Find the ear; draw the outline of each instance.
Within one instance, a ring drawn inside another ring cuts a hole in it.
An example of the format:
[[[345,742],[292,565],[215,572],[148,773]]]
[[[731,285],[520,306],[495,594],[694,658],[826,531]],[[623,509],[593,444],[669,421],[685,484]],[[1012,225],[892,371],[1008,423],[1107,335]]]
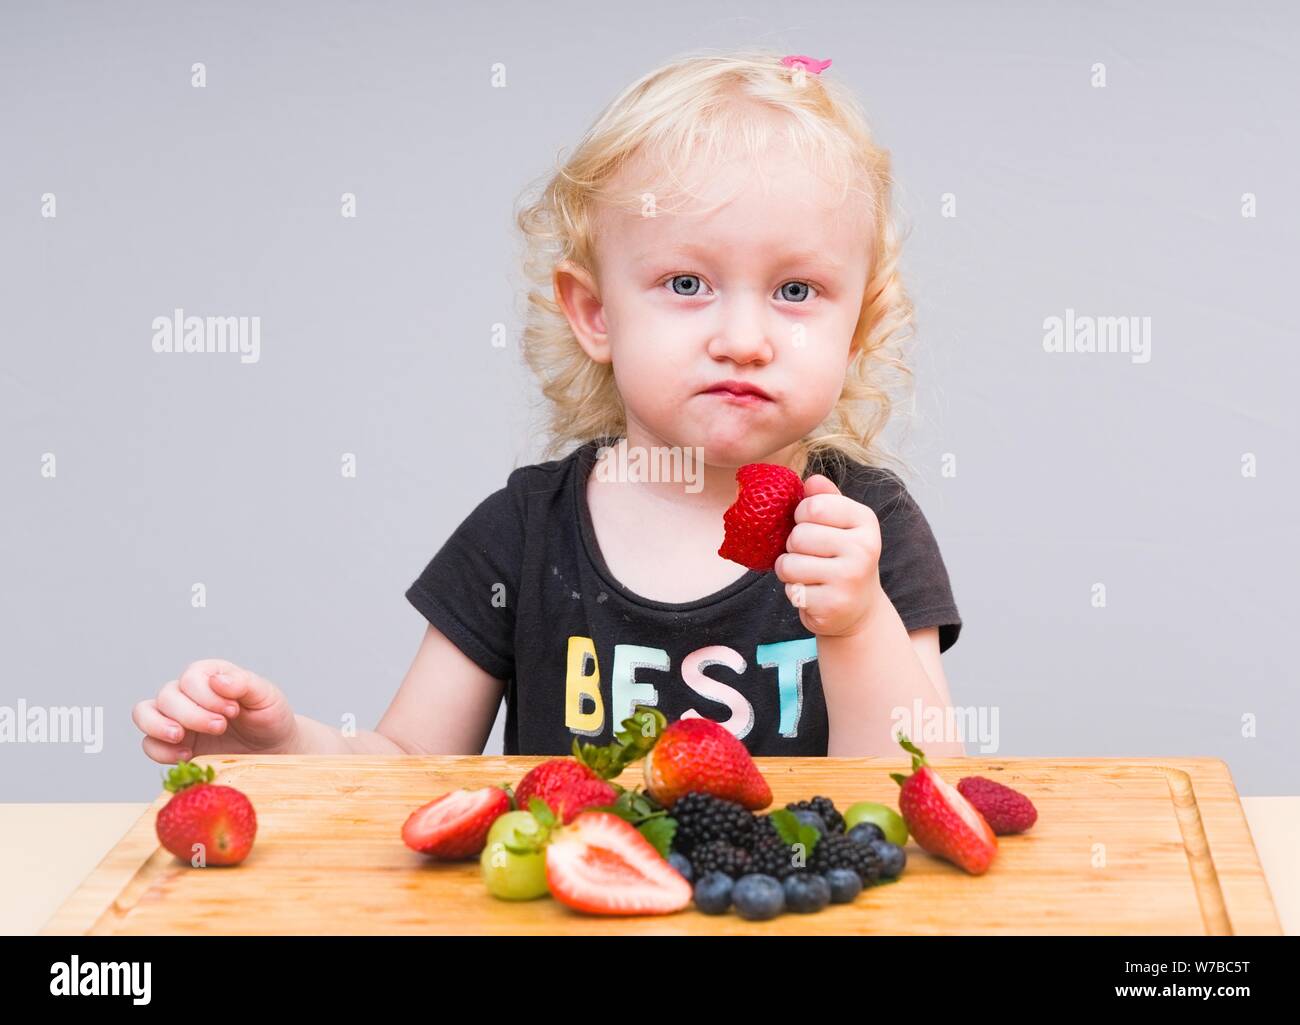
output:
[[[595,363],[611,363],[612,359],[602,304],[597,283],[588,271],[573,261],[568,259],[558,262],[553,273],[553,288],[555,300],[563,312],[581,347]]]

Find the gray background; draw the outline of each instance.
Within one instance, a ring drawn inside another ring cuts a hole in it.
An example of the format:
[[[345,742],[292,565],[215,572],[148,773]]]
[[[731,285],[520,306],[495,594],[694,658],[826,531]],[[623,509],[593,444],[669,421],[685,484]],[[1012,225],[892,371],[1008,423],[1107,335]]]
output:
[[[1293,627],[1296,489],[1297,21],[1286,5],[904,4],[719,4],[6,4],[0,16],[0,267],[4,363],[0,364],[0,704],[104,705],[106,747],[0,744],[0,800],[150,800],[163,770],[142,754],[130,707],[199,657],[227,657],[280,683],[299,711],[336,724],[346,712],[371,729],[391,699],[425,627],[402,593],[454,526],[516,466],[539,460],[534,388],[515,345],[523,306],[512,212],[517,196],[631,79],[684,50],[750,44],[834,59],[829,73],[854,86],[895,160],[902,221],[911,228],[903,269],[919,311],[916,426],[895,437],[918,472],[908,481],[940,540],[966,627],[945,662],[956,704],[996,706],[1003,755],[1205,755],[1226,758],[1244,794],[1300,793],[1292,730],[1300,709],[1286,638]],[[179,306],[191,314],[261,316],[262,360],[151,352],[151,320]],[[1070,307],[1084,315],[1152,317],[1152,362],[1136,366],[1125,354],[1045,354],[1042,321]],[[357,219],[339,216],[341,193],[358,195]],[[207,89],[190,87],[192,62],[207,63]],[[57,194],[58,219],[40,217],[42,193]],[[340,476],[341,453],[357,453],[357,479]],[[491,347],[493,323],[510,326],[509,347]],[[1241,453],[1257,454],[1258,478],[1241,477]],[[1242,192],[1258,195],[1258,217],[1240,216]],[[208,607],[190,607],[194,581],[208,585]],[[506,64],[508,88],[490,88],[493,63]],[[45,451],[59,460],[55,481],[38,473]],[[957,477],[940,476],[943,452],[957,455]],[[1089,85],[1096,61],[1107,64],[1107,88]],[[1107,608],[1090,605],[1095,581],[1107,585]],[[957,195],[957,218],[939,214],[945,192]],[[1257,737],[1242,737],[1244,713],[1256,715]]]

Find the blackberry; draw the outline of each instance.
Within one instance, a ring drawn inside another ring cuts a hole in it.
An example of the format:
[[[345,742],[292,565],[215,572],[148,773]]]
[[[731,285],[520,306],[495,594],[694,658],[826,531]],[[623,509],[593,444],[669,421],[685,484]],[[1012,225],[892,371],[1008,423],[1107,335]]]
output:
[[[678,825],[673,841],[673,848],[690,857],[696,847],[714,841],[723,840],[734,846],[746,848],[751,844],[755,822],[754,814],[740,805],[703,792],[691,791],[673,803],[669,813]]]
[[[814,796],[811,800],[788,803],[786,807],[789,811],[806,810],[815,812],[821,816],[831,833],[844,833],[844,820],[842,815],[835,807],[833,803],[828,797],[820,796]]]
[[[755,821],[751,846],[765,840],[780,839],[780,835],[769,815],[755,816]]]
[[[756,840],[750,854],[750,870],[755,873],[769,875],[782,881],[788,876],[804,870],[804,865],[795,865],[794,849],[782,841],[774,830],[770,836],[765,835]]]
[[[879,853],[869,844],[862,844],[842,834],[829,834],[819,841],[808,861],[808,868],[814,872],[825,873],[835,868],[850,868],[856,871],[865,885],[872,885],[881,878],[882,860]]]
[[[749,852],[724,840],[710,840],[695,847],[690,858],[696,878],[702,878],[712,872],[720,872],[734,879],[746,874],[750,871],[751,858]]]

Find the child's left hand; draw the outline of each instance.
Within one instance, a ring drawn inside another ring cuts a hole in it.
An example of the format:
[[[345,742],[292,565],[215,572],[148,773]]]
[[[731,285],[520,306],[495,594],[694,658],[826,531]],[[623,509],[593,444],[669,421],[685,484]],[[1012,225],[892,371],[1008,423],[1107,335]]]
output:
[[[835,484],[822,474],[813,474],[805,483],[805,495],[795,510],[795,526],[787,538],[786,552],[777,559],[773,570],[786,585],[786,592],[806,628],[820,636],[844,636],[857,632],[884,597],[879,578],[879,560],[882,544],[878,519],[871,508],[840,493]]]

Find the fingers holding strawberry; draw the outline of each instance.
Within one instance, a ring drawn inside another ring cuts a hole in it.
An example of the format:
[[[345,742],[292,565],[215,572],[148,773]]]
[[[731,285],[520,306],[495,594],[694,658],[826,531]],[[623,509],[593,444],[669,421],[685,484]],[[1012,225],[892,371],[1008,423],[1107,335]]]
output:
[[[878,518],[868,506],[842,494],[830,479],[817,473],[805,481],[805,496],[794,509],[795,525],[786,539],[786,552],[777,558],[773,569],[786,586],[786,595],[799,611],[804,626],[816,634],[830,636],[851,634],[860,626],[883,597],[879,574],[879,561],[882,545]]]

